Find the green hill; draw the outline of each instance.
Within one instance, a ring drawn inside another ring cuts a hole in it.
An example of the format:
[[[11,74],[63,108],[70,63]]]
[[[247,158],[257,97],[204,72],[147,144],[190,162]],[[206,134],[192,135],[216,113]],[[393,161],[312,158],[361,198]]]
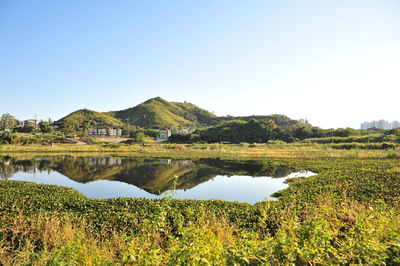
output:
[[[190,103],[180,103],[170,102],[158,97],[156,97],[134,107],[125,110],[110,112],[108,114],[123,121],[133,125],[145,128],[156,128],[160,129],[167,128],[172,129],[185,128],[202,125],[208,125],[217,123],[217,116]]]
[[[60,126],[63,129],[67,129],[73,131],[80,131],[85,128],[96,126],[113,127],[123,127],[124,123],[117,119],[111,116],[104,113],[94,111],[86,109],[82,109],[77,111],[76,111],[57,121],[56,124]]]
[[[190,103],[169,102],[159,97],[156,97],[134,107],[123,110],[107,112],[103,113],[85,109],[79,110],[72,113],[56,122],[61,128],[73,131],[82,131],[82,129],[95,126],[116,127],[122,127],[128,123],[137,127],[157,129],[172,129],[211,126],[226,122],[239,120],[244,121],[258,120],[263,121],[273,120],[279,127],[292,126],[299,122],[282,115],[256,116],[247,116],[235,117],[231,116],[219,117],[210,112]]]

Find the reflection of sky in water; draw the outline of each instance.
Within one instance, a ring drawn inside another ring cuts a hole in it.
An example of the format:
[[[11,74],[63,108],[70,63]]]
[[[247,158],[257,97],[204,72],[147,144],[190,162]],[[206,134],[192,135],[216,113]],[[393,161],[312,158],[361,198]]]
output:
[[[42,184],[48,184],[65,186],[74,188],[88,197],[93,198],[133,197],[156,198],[168,196],[179,199],[196,199],[200,200],[217,199],[253,203],[267,199],[274,200],[270,195],[279,190],[285,189],[288,185],[283,182],[287,179],[285,178],[257,177],[243,176],[217,176],[193,188],[185,190],[177,190],[172,192],[164,193],[164,195],[158,196],[149,193],[144,190],[132,185],[117,181],[98,180],[84,184],[76,182],[57,172],[49,172],[42,172],[32,173],[18,172],[8,180],[27,181]],[[312,176],[314,173],[307,171],[300,171],[302,172],[292,173],[287,177]]]

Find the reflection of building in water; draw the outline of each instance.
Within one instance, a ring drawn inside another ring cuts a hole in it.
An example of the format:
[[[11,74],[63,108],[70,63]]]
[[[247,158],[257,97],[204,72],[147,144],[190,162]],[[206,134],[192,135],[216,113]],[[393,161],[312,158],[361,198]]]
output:
[[[120,165],[122,164],[122,160],[121,158],[107,157],[89,157],[91,158],[87,158],[87,161],[88,165],[99,166],[107,166]]]
[[[38,165],[36,164],[32,165],[15,165],[15,167],[17,171],[18,172],[35,173],[39,172]]]
[[[37,173],[38,171],[38,170],[37,166],[28,166],[27,168],[26,166],[26,170],[25,172],[33,174],[31,173]]]
[[[193,162],[190,160],[173,160],[172,162],[172,159],[161,159],[160,162],[160,164],[169,164],[173,163],[180,164],[190,164]]]

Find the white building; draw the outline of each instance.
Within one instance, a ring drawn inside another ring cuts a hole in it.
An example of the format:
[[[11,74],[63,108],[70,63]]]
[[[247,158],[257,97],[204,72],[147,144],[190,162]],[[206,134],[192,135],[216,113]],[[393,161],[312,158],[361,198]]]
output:
[[[97,128],[90,128],[89,127],[88,132],[89,137],[93,136],[97,136]]]
[[[39,127],[39,123],[38,120],[34,119],[30,119],[22,121],[17,121],[17,127],[30,127],[37,128]]]
[[[172,134],[171,130],[160,130],[160,132],[158,140],[161,141],[168,140],[168,139]]]
[[[393,121],[391,124],[391,129],[393,129],[400,128],[400,122],[398,121]]]
[[[98,136],[105,137],[107,136],[107,129],[105,128],[99,128],[97,129],[98,135]]]
[[[172,134],[175,135],[189,135],[191,132],[189,130],[185,129],[180,129],[172,131]]]

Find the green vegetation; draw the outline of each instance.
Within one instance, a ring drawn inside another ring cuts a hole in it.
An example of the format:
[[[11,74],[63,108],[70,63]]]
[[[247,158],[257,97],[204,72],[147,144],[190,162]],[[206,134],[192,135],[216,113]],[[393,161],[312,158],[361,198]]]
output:
[[[290,180],[289,188],[278,193],[279,201],[266,201],[253,205],[242,203],[218,201],[173,200],[166,198],[161,200],[129,199],[124,198],[103,200],[89,199],[72,189],[22,182],[0,181],[0,264],[32,264],[36,265],[51,264],[154,264],[158,265],[173,264],[185,265],[210,264],[341,264],[396,265],[400,263],[400,170],[397,159],[366,159],[330,158],[323,159],[281,160],[285,164],[317,172],[317,176]]]
[[[282,134],[279,128],[273,120],[262,121],[260,120],[251,120],[248,122],[239,120],[235,120],[222,123],[216,126],[197,131],[196,133],[199,134],[199,140],[210,142],[223,142],[238,143],[242,142],[253,143],[265,143],[270,140],[280,138],[282,138]]]
[[[275,122],[278,126],[283,127],[287,127],[294,126],[300,122],[301,124],[305,124],[309,125],[307,121],[299,121],[291,119],[288,117],[284,115],[276,114],[271,114],[273,115],[260,116],[262,115],[242,116],[235,117],[231,116],[219,117],[219,121],[222,122],[231,121],[235,120],[246,121],[248,122],[252,120],[268,121],[271,120]]]
[[[346,149],[353,148],[376,149],[383,148],[381,149],[396,147],[396,143],[400,143],[400,129],[395,129],[373,134],[360,135],[368,132],[349,129],[324,130],[319,128],[314,127],[304,122],[296,122],[284,120],[287,124],[280,126],[273,120],[259,120],[253,119],[248,121],[244,120],[229,120],[216,125],[196,130],[194,134],[182,136],[170,136],[169,141],[175,143],[188,143],[203,142],[214,143],[218,142],[239,143],[243,142],[250,143],[265,143],[269,141],[278,141],[290,143],[301,141],[305,143],[337,144],[340,143],[353,144],[341,146]],[[331,147],[336,148],[341,147],[337,145]],[[355,143],[361,143],[366,145],[358,145]],[[374,145],[377,143],[382,143],[379,145]],[[333,137],[325,137],[327,136],[335,136]]]
[[[348,149],[346,150],[354,149],[384,149],[386,150],[391,149],[395,150],[398,147],[400,147],[400,145],[396,143],[386,143],[388,142],[380,143],[359,143],[353,142],[355,143],[343,143],[326,145],[329,147],[335,149]]]
[[[16,118],[10,114],[9,113],[5,113],[1,115],[0,120],[0,130],[11,129],[16,125]]]
[[[330,143],[380,143],[385,142],[400,143],[400,128],[395,129],[384,131],[378,134],[369,134],[361,136],[334,137],[316,138],[312,138],[306,139],[302,142],[311,143],[319,143],[323,144]]]
[[[16,133],[4,132],[0,132],[0,144],[5,144],[28,145],[38,144],[43,145],[50,145],[54,143],[68,143],[67,139],[66,139],[62,133],[58,132],[52,132],[43,134],[41,133],[36,133],[32,134],[26,133]]]
[[[198,126],[203,123],[211,122],[216,116],[192,104],[186,103],[177,103],[169,102],[159,97],[153,98],[135,107],[120,111],[109,112],[109,114],[123,121],[136,126],[145,128],[168,129],[188,128],[189,127]]]
[[[193,104],[185,102],[185,103],[174,102],[174,104],[180,107],[186,111],[188,113],[184,114],[184,118],[189,118],[189,120],[194,121],[199,125],[209,125],[216,124],[219,119],[217,116],[210,112],[201,108],[200,108]]]
[[[106,114],[86,109],[82,109],[74,112],[56,122],[63,131],[67,133],[81,132],[86,130],[90,127],[122,127],[124,124],[119,120],[113,117]]]
[[[136,128],[131,130],[130,129],[129,136],[131,139],[127,142],[150,142],[156,140],[159,136],[159,130],[151,129]]]

